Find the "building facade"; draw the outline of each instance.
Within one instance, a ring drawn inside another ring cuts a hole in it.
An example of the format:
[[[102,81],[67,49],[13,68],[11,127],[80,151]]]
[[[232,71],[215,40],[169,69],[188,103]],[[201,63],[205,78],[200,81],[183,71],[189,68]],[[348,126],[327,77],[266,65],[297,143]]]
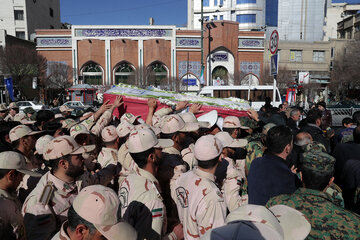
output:
[[[73,84],[84,83],[94,85],[100,88],[120,83],[124,83],[143,86],[154,85],[164,89],[184,91],[198,91],[201,83],[201,45],[200,30],[179,30],[174,26],[73,26],[71,30],[37,30],[37,50],[48,59],[48,65],[59,62],[70,66],[73,70]],[[209,38],[204,38],[204,85],[215,84],[241,84],[240,77],[251,74],[255,76],[261,85],[264,48],[264,32],[239,31],[238,22],[220,21],[214,21],[215,26],[210,33],[211,39],[209,47]],[[209,35],[209,29],[204,35]]]
[[[323,28],[327,2],[326,0],[278,0],[278,31],[280,36],[280,40],[299,41],[323,41]]]
[[[357,13],[357,14],[346,16],[342,21],[338,22],[337,27],[337,35],[338,39],[360,39],[360,13]]]
[[[239,22],[239,30],[246,30],[261,29],[265,27],[265,0],[203,0],[203,11],[204,21],[218,20],[222,20],[235,21]],[[188,29],[201,29],[201,0],[188,0]]]
[[[16,36],[16,37],[27,40],[31,40],[31,35],[35,33],[35,29],[44,29],[59,28],[61,27],[60,16],[60,0],[48,0],[44,1],[28,0],[0,0],[0,29],[4,29],[8,35]]]

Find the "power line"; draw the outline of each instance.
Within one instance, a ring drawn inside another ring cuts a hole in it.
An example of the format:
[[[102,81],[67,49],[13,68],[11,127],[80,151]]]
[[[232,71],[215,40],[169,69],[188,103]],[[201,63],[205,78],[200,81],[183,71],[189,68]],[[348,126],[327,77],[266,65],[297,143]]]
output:
[[[147,8],[155,6],[163,5],[164,4],[168,4],[176,2],[180,2],[177,0],[172,0],[170,1],[166,1],[157,3],[153,3],[148,5],[144,5],[139,7],[125,8],[115,10],[111,10],[95,12],[91,12],[78,14],[65,15],[62,17],[69,17],[80,16],[93,15],[97,15],[113,13],[121,12],[125,11],[129,11],[134,10]]]

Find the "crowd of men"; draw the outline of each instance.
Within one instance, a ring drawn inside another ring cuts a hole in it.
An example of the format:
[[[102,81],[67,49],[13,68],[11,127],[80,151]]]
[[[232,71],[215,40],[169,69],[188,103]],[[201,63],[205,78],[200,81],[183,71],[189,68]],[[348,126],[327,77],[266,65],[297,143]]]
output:
[[[89,110],[81,116],[73,116],[69,107],[60,107],[60,115],[48,110],[33,111],[30,107],[19,113],[17,103],[0,104],[0,239],[24,239],[33,240],[56,239],[172,239],[360,239],[360,111],[343,120],[343,126],[335,131],[331,127],[331,116],[324,103],[320,103],[306,113],[297,107],[290,108],[286,102],[278,108],[266,105],[258,112],[251,110],[243,112],[243,116],[219,116],[216,110],[205,113],[201,110],[202,105],[179,101],[175,106],[158,109],[156,99],[148,99],[148,112],[145,119],[127,112],[114,116],[125,109],[123,99],[119,96],[110,104],[108,100],[95,112]]]

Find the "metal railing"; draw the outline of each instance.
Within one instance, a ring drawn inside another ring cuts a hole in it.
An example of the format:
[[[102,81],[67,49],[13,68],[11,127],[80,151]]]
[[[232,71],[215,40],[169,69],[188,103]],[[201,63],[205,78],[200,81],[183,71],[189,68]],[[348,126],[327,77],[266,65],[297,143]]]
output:
[[[327,109],[330,110],[332,115],[332,126],[342,126],[342,121],[345,117],[349,117],[352,118],[353,113],[357,111],[360,111],[360,108],[356,108],[350,107],[352,108],[331,108]]]

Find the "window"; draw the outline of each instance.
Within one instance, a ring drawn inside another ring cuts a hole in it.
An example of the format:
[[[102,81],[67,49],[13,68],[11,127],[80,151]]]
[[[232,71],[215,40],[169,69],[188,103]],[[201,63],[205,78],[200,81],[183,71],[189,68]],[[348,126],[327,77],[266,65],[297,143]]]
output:
[[[54,15],[53,9],[52,8],[48,9],[50,10],[50,16],[53,17]]]
[[[220,2],[219,6],[222,7],[223,5],[223,0],[220,0]]]
[[[313,53],[313,62],[324,62],[325,60],[325,51],[320,51],[314,50]]]
[[[215,14],[213,17],[214,20],[218,20],[218,18]]]
[[[297,62],[302,62],[302,50],[290,50],[290,61]]]
[[[82,72],[83,79],[83,83],[93,85],[101,85],[102,83],[102,78],[103,74],[102,70],[100,66],[93,62],[89,62],[88,64],[83,67]]]
[[[330,71],[334,70],[333,69],[333,61],[330,61]]]
[[[25,32],[23,31],[16,31],[16,37],[21,39],[25,39]]]
[[[333,60],[335,52],[335,48],[333,46],[331,49],[331,57]]]
[[[237,15],[236,18],[237,22],[242,23],[256,23],[256,14],[240,14],[242,15]]]
[[[237,4],[256,4],[256,0],[237,0]]]
[[[121,65],[120,63],[115,71],[115,84],[123,83],[128,84],[133,84],[135,81],[135,75],[133,67],[129,64],[125,62],[121,63]]]
[[[23,10],[14,10],[14,16],[15,20],[24,20],[24,14]]]
[[[214,6],[217,6],[218,4],[218,0],[214,0]]]
[[[223,20],[223,15],[220,15],[220,20]]]
[[[204,22],[209,21],[209,16],[204,16]]]
[[[209,5],[209,0],[204,0],[203,2],[203,6],[206,7],[210,6]]]

